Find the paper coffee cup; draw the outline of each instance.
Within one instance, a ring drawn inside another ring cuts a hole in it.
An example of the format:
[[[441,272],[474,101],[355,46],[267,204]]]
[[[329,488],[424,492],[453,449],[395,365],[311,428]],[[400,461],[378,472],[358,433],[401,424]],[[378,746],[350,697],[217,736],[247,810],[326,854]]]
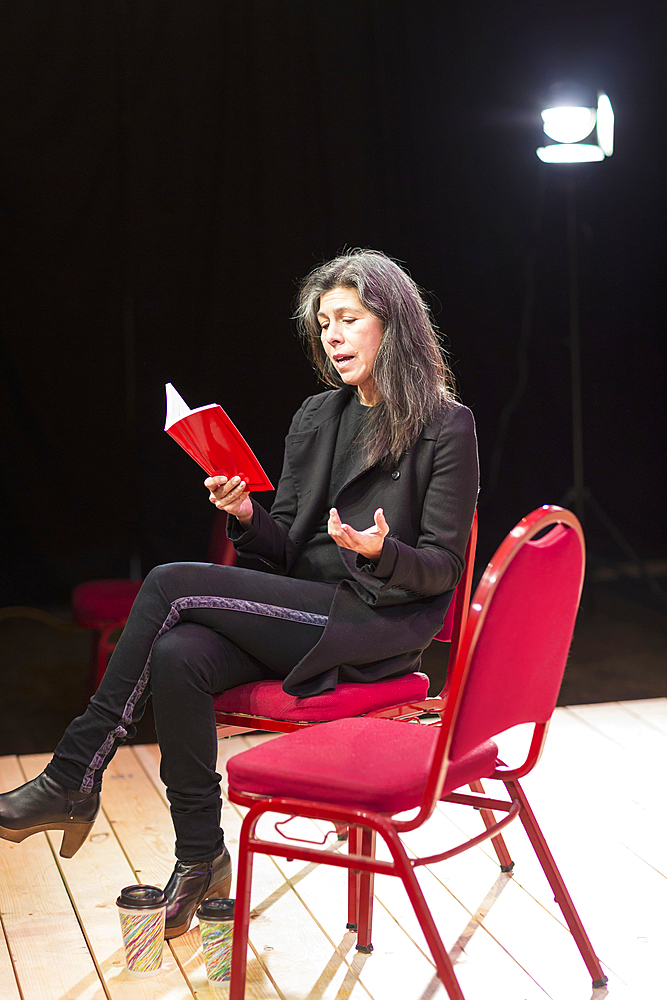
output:
[[[159,974],[162,963],[166,906],[166,900],[163,890],[154,886],[142,885],[133,885],[123,889],[116,902],[118,907],[127,967],[129,974],[136,977],[150,977]]]
[[[228,983],[230,979],[234,913],[235,900],[226,898],[211,898],[201,902],[196,914],[199,924],[208,980],[213,985],[222,985]]]

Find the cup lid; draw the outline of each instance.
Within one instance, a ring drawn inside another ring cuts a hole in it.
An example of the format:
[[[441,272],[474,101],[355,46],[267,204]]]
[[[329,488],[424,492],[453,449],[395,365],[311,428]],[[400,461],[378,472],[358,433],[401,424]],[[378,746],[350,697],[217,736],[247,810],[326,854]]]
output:
[[[167,904],[163,889],[154,886],[138,884],[123,888],[119,896],[116,901],[118,906],[135,909],[157,908]]]
[[[235,899],[214,897],[202,901],[195,915],[199,918],[215,920],[232,920],[234,916]]]

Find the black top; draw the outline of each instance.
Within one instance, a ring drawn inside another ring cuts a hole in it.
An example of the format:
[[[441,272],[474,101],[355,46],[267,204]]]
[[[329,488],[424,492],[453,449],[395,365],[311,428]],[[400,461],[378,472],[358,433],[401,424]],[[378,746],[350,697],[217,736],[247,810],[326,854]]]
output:
[[[379,561],[373,566],[359,554],[342,548],[337,551],[348,571],[336,588],[324,633],[283,682],[285,693],[302,698],[320,694],[343,682],[369,683],[417,669],[421,652],[440,629],[463,568],[465,552],[477,498],[478,474],[476,438],[472,413],[466,407],[445,401],[392,470],[378,464],[356,477],[362,463],[357,461],[353,480],[338,493],[336,504],[343,521],[360,529],[372,524],[374,511],[381,505],[390,528]],[[261,568],[289,574],[303,546],[321,520],[327,502],[341,414],[350,401],[348,388],[319,393],[306,399],[293,418],[286,439],[283,469],[270,512],[253,501],[253,523],[242,531],[236,518],[228,518],[228,530],[238,553]]]
[[[322,511],[320,522],[291,568],[289,575],[298,578],[336,584],[350,575],[340,555],[339,548],[328,533],[327,526],[330,508],[335,505],[336,497],[346,481],[364,443],[364,425],[370,408],[360,403],[356,392],[350,399],[341,415],[331,470],[327,509]]]

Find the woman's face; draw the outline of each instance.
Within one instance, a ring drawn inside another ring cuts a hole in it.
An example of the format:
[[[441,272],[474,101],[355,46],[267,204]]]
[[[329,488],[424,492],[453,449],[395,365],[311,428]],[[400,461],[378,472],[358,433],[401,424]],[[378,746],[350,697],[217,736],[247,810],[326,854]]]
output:
[[[377,392],[372,375],[373,366],[383,333],[383,326],[379,318],[365,308],[360,301],[356,289],[347,287],[337,287],[323,294],[320,299],[320,305],[317,317],[321,327],[321,338],[324,349],[340,376],[347,385],[357,386],[362,404],[373,405],[377,400]]]

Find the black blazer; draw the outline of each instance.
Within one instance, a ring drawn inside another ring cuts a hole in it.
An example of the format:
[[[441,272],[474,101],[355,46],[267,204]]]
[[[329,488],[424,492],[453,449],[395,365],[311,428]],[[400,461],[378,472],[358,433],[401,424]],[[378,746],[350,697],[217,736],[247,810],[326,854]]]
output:
[[[478,493],[477,449],[473,415],[466,407],[451,403],[444,406],[395,468],[383,470],[376,466],[369,469],[353,468],[334,501],[342,520],[360,531],[371,526],[375,509],[382,506],[390,529],[377,566],[350,550],[339,549],[350,575],[337,586],[326,628],[319,642],[293,669],[283,683],[285,692],[304,697],[333,689],[339,681],[369,682],[418,669],[421,653],[439,630],[464,564],[464,555]],[[327,510],[331,469],[341,413],[351,394],[346,387],[307,398],[295,416],[286,439],[284,465],[270,514],[255,503],[253,525],[245,532],[235,518],[229,518],[228,531],[239,554],[258,561],[258,567],[286,574]]]

